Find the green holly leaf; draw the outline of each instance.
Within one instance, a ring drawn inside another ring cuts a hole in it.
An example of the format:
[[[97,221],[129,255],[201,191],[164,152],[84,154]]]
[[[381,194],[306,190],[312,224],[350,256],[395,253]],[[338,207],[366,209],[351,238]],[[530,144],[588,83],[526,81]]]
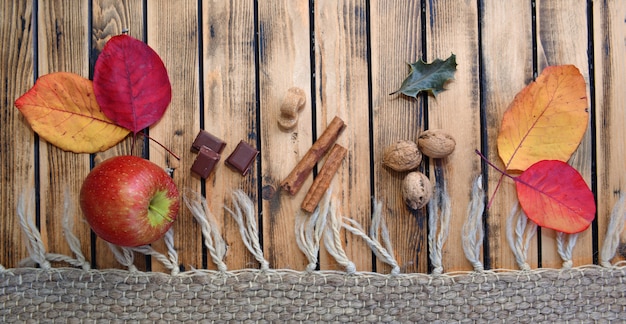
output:
[[[437,94],[445,90],[444,85],[447,81],[453,79],[456,71],[456,56],[452,53],[449,58],[444,61],[437,59],[431,63],[427,63],[421,60],[411,64],[409,64],[411,71],[407,78],[403,82],[400,89],[390,94],[394,94],[399,92],[405,95],[416,98],[419,93],[425,91],[436,97]]]

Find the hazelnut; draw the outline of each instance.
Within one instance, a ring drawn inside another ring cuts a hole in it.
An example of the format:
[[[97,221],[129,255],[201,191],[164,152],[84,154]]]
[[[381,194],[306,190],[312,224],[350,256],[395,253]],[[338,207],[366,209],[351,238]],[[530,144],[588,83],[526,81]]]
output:
[[[412,210],[418,210],[425,206],[429,201],[432,195],[432,186],[430,181],[427,176],[420,172],[415,171],[407,174],[404,179],[402,185],[402,192],[403,198],[407,206]]]
[[[385,148],[383,155],[382,164],[392,169],[399,172],[412,170],[418,167],[422,160],[422,155],[420,152],[416,143],[412,141],[400,140]]]
[[[297,126],[299,113],[304,107],[306,102],[306,95],[303,89],[295,87],[292,88],[288,89],[287,94],[286,94],[280,107],[280,114],[278,117],[278,124],[280,128],[287,131],[291,130]]]
[[[456,143],[454,138],[449,134],[442,130],[438,129],[434,129],[430,130],[427,130],[421,133],[418,138],[417,142],[419,149],[423,154],[432,158],[443,158],[449,155],[454,151]]]

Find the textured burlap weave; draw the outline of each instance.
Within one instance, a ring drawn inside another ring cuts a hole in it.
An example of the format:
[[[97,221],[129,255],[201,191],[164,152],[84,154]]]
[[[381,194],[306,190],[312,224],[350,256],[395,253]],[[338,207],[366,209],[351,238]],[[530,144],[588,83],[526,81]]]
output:
[[[109,321],[152,322],[168,321],[173,322],[376,322],[559,322],[626,321],[626,268],[590,266],[565,270],[545,270],[473,273],[435,276],[424,274],[385,275],[373,273],[348,274],[339,272],[298,272],[286,270],[247,270],[224,272],[190,272],[175,276],[161,273],[130,272],[119,270],[86,270],[67,268],[45,270],[29,268],[0,271],[0,321],[4,323],[20,321],[99,322]]]

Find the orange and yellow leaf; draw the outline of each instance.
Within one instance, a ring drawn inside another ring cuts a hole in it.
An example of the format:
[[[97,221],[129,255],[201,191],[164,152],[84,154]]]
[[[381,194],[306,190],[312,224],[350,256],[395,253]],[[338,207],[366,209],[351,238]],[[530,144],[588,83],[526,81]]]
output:
[[[572,65],[547,67],[538,78],[519,93],[504,114],[497,141],[499,155],[505,164],[507,170],[523,171],[538,161],[549,159],[552,160],[567,161],[579,145],[588,126],[589,115],[588,111],[585,80],[576,67]]]
[[[64,150],[79,153],[93,153],[106,150],[119,142],[130,133],[127,129],[118,126],[103,114],[96,101],[91,81],[73,73],[58,72],[42,76],[29,91],[16,100],[15,105],[20,111],[37,134],[50,143]]]

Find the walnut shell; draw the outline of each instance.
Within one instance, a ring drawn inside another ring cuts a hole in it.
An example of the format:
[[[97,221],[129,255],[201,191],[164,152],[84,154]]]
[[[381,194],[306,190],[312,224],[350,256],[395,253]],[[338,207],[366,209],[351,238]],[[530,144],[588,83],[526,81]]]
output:
[[[421,209],[423,207],[429,202],[432,195],[433,189],[430,181],[427,176],[420,172],[415,171],[407,174],[404,179],[402,185],[402,192],[403,198],[406,204],[410,209],[415,210]]]
[[[454,138],[449,134],[442,130],[438,129],[433,129],[422,132],[419,136],[417,142],[419,149],[423,154],[432,158],[443,158],[449,155],[454,151],[456,143]]]
[[[412,141],[400,140],[385,148],[383,155],[382,164],[394,170],[399,172],[412,170],[418,167],[422,160],[422,155],[420,152],[416,143]]]

